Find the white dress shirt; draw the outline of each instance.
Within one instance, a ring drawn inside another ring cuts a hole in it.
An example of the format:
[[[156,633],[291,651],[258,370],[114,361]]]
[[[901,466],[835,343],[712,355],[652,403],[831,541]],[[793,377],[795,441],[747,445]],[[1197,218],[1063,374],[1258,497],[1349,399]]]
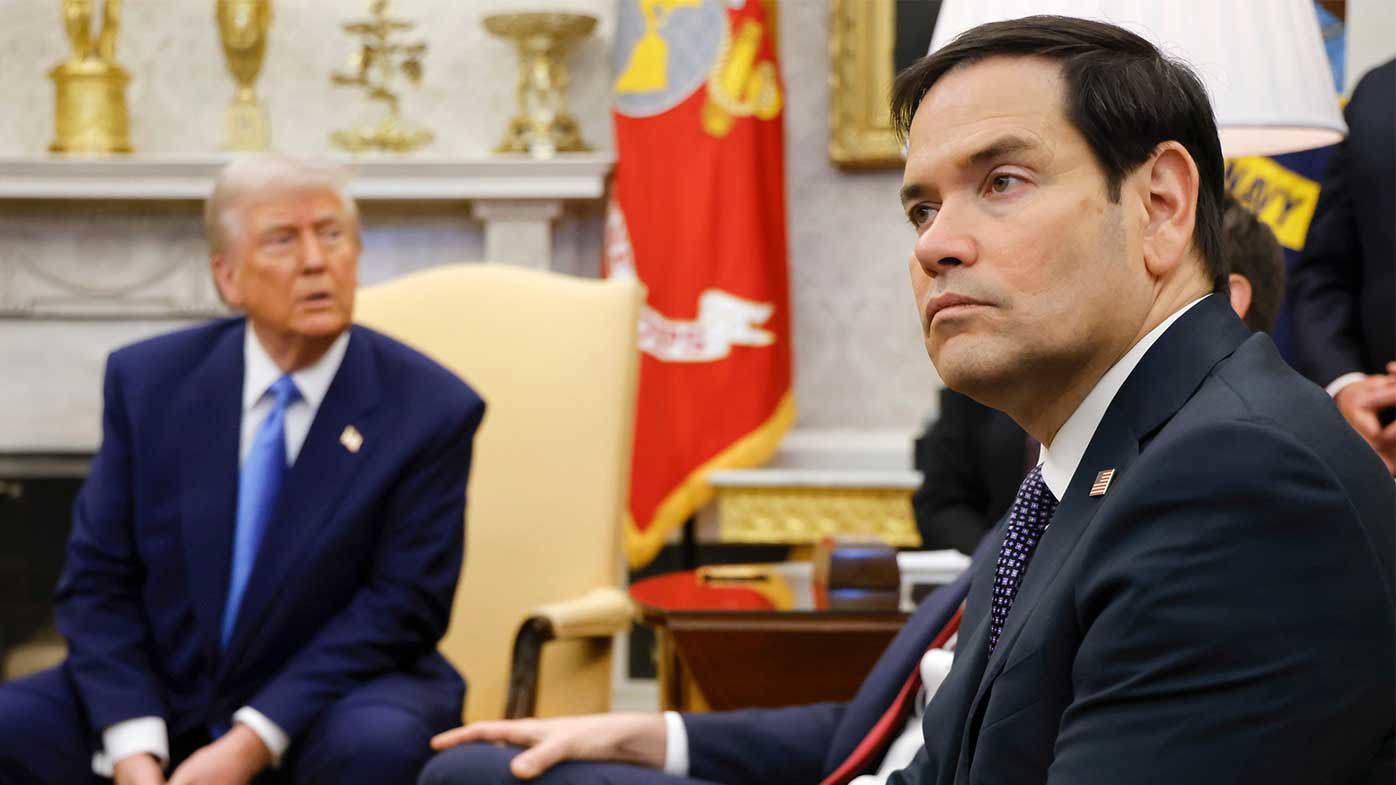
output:
[[[300,398],[288,406],[284,416],[284,430],[288,466],[294,465],[315,416],[342,362],[351,334],[345,330],[316,363],[290,374],[300,393]],[[274,407],[274,397],[267,394],[272,384],[284,375],[257,338],[250,322],[246,325],[244,347],[244,377],[239,448],[239,466],[246,459],[258,430]],[[103,749],[94,754],[93,769],[98,775],[111,777],[114,763],[133,754],[150,753],[164,763],[169,761],[168,730],[164,718],[149,716],[135,718],[114,724],[103,731]],[[245,705],[233,714],[233,721],[245,725],[255,732],[271,752],[274,763],[278,763],[289,745],[289,739],[282,729],[260,712]]]
[[[1105,373],[1055,435],[1049,451],[1047,444],[1042,446],[1040,456],[1044,481],[1058,501],[1062,498],[1102,418],[1121,387],[1147,352],[1174,322],[1210,294],[1190,302],[1172,314],[1137,342]],[[924,654],[920,664],[923,684],[912,713],[902,731],[889,747],[876,774],[857,777],[849,785],[883,785],[892,773],[910,764],[922,746],[921,720],[926,704],[949,672],[952,656],[947,649],[933,649]],[[666,711],[666,751],[664,772],[676,776],[687,777],[689,768],[688,743],[681,715]]]

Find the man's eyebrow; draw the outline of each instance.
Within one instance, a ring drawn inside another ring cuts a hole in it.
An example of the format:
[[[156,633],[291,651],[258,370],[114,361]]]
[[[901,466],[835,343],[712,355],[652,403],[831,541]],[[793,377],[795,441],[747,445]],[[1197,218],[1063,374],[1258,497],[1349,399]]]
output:
[[[961,158],[959,162],[960,168],[968,168],[982,165],[990,161],[1012,154],[1039,149],[1040,144],[1030,139],[1019,136],[1006,136],[995,140],[987,145]]]
[[[1001,137],[978,149],[959,158],[956,165],[961,170],[982,166],[987,163],[1012,154],[1040,150],[1042,145],[1031,138],[1018,136]],[[923,197],[930,191],[926,186],[911,182],[900,189],[900,200],[903,205]]]

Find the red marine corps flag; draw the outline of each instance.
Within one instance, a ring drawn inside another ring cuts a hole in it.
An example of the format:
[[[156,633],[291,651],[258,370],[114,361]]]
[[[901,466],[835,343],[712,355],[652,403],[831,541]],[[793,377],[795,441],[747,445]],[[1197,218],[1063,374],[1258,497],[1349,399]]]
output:
[[[639,567],[653,558],[667,535],[712,496],[705,479],[710,470],[755,466],[769,458],[793,418],[783,159],[782,90],[771,24],[759,0],[621,0],[617,21],[614,125],[618,160],[607,217],[605,263],[608,276],[635,276],[649,289],[639,328],[642,355],[626,542],[630,564]]]

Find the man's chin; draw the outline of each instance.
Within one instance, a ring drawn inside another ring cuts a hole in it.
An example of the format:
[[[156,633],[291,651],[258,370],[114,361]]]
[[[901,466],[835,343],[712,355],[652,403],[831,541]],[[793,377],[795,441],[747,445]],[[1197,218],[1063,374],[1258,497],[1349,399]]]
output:
[[[298,320],[294,326],[297,333],[306,338],[315,339],[334,338],[350,327],[350,320],[337,313],[325,313],[310,316]]]
[[[950,389],[981,401],[986,397],[991,397],[1005,385],[1014,383],[1013,375],[1007,363],[999,362],[993,349],[977,341],[972,342],[959,337],[931,351],[932,362],[945,385]]]

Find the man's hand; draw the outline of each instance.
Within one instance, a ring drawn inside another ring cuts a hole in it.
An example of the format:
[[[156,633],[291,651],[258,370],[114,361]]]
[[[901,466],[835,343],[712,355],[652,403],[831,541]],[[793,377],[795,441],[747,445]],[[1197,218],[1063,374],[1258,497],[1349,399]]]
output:
[[[176,769],[167,785],[247,785],[253,777],[271,762],[271,753],[257,735],[245,725],[235,724],[227,734],[198,750]]]
[[[113,777],[115,785],[165,785],[165,781],[162,766],[154,756],[146,753],[126,756],[113,765]]]
[[[468,742],[500,742],[527,748],[513,759],[510,770],[518,779],[532,779],[563,760],[581,760],[626,762],[657,769],[663,768],[666,749],[666,726],[662,715],[633,713],[582,716],[540,720],[531,719],[478,722],[437,735],[430,743],[437,751]]]
[[[1339,391],[1334,400],[1345,419],[1372,447],[1386,464],[1389,473],[1396,475],[1396,422],[1383,428],[1378,420],[1378,412],[1396,405],[1396,363],[1391,363],[1387,375],[1370,375],[1366,378],[1348,385]]]

